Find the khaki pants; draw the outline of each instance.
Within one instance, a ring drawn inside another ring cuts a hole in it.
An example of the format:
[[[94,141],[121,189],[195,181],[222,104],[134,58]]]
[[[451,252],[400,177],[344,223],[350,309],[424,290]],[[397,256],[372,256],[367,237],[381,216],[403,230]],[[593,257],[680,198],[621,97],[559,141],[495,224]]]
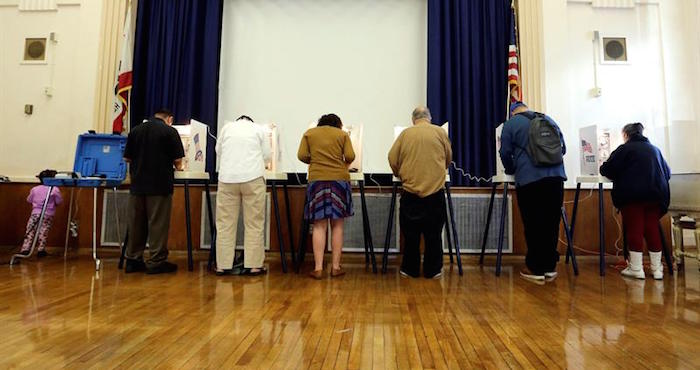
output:
[[[149,257],[145,262],[149,267],[155,267],[159,265],[167,259],[168,255],[167,243],[169,231],[171,210],[172,206],[172,195],[162,196],[146,196],[130,194],[128,204],[129,207],[128,212],[129,221],[128,228],[129,233],[125,256],[129,259],[143,259],[143,255],[146,244],[148,242],[150,252]]]
[[[263,244],[264,217],[266,187],[264,179],[261,177],[245,183],[225,183],[219,182],[217,193],[216,223],[217,233],[216,251],[217,263],[217,269],[222,270],[233,268],[239,212],[242,204],[245,231],[244,238],[244,268],[259,268],[263,266],[265,256]]]

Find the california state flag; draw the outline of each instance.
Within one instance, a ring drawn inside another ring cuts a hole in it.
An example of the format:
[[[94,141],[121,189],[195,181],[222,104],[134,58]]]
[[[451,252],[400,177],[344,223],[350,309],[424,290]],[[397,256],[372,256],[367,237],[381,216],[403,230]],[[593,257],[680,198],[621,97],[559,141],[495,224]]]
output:
[[[113,105],[113,133],[120,134],[129,130],[129,103],[130,93],[132,86],[132,73],[134,41],[131,17],[131,6],[128,6],[124,27],[121,37],[121,54],[115,80],[115,91]]]

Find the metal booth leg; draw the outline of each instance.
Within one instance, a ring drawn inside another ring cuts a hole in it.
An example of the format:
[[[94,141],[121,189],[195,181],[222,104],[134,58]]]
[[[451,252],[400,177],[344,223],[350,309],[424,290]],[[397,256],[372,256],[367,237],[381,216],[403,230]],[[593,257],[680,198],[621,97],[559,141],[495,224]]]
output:
[[[577,263],[575,253],[573,246],[573,241],[571,235],[571,228],[568,222],[565,207],[561,207],[561,213],[562,221],[564,225],[564,230],[566,235],[567,241],[567,249],[566,253],[567,259],[571,258],[572,266],[575,276],[579,276],[579,272]]]
[[[19,253],[12,256],[9,263],[12,266],[17,258],[24,259],[31,257],[35,249],[38,239],[39,234],[39,230],[43,222],[45,215],[46,210],[50,196],[54,187],[55,186],[50,186],[45,199],[43,203],[41,213],[35,229],[31,247],[28,255],[19,254]]]
[[[192,243],[191,219],[189,189],[189,181],[185,179],[184,183],[185,209],[185,216],[186,230],[187,242],[188,264],[188,270],[193,271]]]
[[[573,249],[574,237],[575,225],[576,221],[578,205],[579,201],[581,187],[581,183],[577,183],[575,194],[573,207],[570,228],[570,234],[572,246]],[[570,256],[567,254],[566,258],[566,262],[568,265]]]
[[[454,217],[453,202],[452,204],[451,190],[449,182],[446,182],[445,186],[446,188],[447,202],[449,213],[451,226],[453,237],[457,262],[459,275],[462,276],[463,274],[463,269],[461,261],[461,254],[455,220]]]
[[[377,273],[379,271],[377,270],[376,257],[374,251],[373,240],[371,232],[371,226],[369,221],[369,217],[367,209],[364,184],[364,181],[359,181],[360,192],[361,198],[361,202],[363,218],[363,228],[365,249],[366,263],[371,262],[372,269],[373,273]],[[369,261],[367,260],[369,256]]]
[[[296,255],[292,229],[293,231],[291,216],[289,196],[287,183],[285,182],[283,185],[283,190],[286,210],[287,226],[289,237],[289,244],[291,256],[292,264],[294,266],[296,262]]]
[[[391,234],[393,229],[393,225],[395,212],[395,205],[397,196],[398,188],[398,183],[394,182],[392,186],[392,193],[386,232],[385,237],[384,249],[383,253],[382,266],[382,273],[387,273],[388,260],[389,248],[391,240]]]
[[[599,250],[600,276],[605,276],[605,239],[604,216],[604,192],[603,183],[598,183],[599,197]]]
[[[483,265],[485,253],[486,246],[492,215],[494,202],[497,189],[497,183],[493,181],[492,187],[488,210],[486,218],[486,223],[483,235],[481,248],[481,252],[479,262],[480,265]]]
[[[496,276],[500,276],[501,271],[502,259],[502,254],[504,238],[505,226],[505,221],[507,213],[507,204],[508,196],[507,198],[508,190],[508,183],[503,183],[503,195],[501,209],[501,215],[499,231],[498,240],[497,258],[496,265]]]
[[[64,260],[67,256],[68,252],[68,245],[70,233],[70,229],[72,218],[73,205],[74,195],[74,189],[76,188],[71,187],[68,218],[66,229],[65,241],[64,246]]]
[[[450,257],[450,264],[454,264],[452,236],[450,226],[451,218],[449,210],[447,203],[448,203],[447,197],[445,197],[445,221],[446,219],[445,226],[445,233],[447,241],[449,257]]]
[[[307,239],[309,228],[309,221],[304,216],[305,210],[308,200],[305,190],[304,204],[302,208],[302,218],[300,234],[300,238],[297,257],[296,268],[296,272],[299,273],[304,260],[306,249]]]
[[[95,263],[95,269],[99,271],[101,264],[101,260],[97,256],[97,236],[96,238],[97,222],[96,217],[97,211],[97,188],[93,188],[93,204],[92,227],[92,251],[93,259]]]
[[[129,235],[129,231],[127,226],[123,243],[121,247],[120,260],[119,258],[118,268],[121,269],[124,267],[125,255],[125,253],[127,246]]]
[[[288,272],[286,258],[284,250],[284,239],[282,233],[281,221],[276,183],[275,181],[271,181],[271,188],[274,212],[279,248],[282,267],[283,272],[286,273]]]
[[[209,181],[205,181],[205,191],[207,207],[207,212],[209,221],[210,233],[210,248],[208,260],[207,269],[209,272],[212,268],[212,266],[216,261],[216,243],[217,233],[215,221],[214,219],[211,198],[210,186]]]

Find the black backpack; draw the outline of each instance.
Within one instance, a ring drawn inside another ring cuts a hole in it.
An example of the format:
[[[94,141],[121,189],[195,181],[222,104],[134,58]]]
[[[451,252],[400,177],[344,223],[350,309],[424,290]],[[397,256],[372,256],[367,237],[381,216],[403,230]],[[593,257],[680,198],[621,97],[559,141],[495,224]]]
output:
[[[523,115],[530,119],[529,130],[529,143],[526,151],[536,167],[547,167],[559,165],[563,163],[563,151],[561,139],[558,129],[551,123],[547,119],[544,114],[536,112],[524,112]]]

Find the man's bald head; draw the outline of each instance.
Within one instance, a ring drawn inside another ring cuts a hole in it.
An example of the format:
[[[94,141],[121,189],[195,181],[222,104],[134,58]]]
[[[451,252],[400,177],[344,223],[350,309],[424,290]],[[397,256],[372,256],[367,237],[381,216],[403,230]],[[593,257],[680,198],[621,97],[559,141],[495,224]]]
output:
[[[427,107],[423,106],[418,106],[420,107],[415,108],[412,114],[412,120],[414,124],[419,120],[424,119],[430,121],[432,120],[431,114],[429,109]]]

